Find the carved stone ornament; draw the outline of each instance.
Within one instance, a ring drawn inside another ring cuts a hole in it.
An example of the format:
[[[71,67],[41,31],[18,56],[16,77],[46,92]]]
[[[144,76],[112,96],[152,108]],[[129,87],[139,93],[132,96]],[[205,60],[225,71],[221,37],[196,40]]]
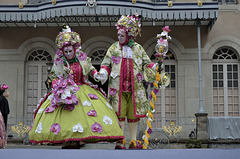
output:
[[[93,7],[97,6],[97,4],[96,0],[87,0],[86,6]]]

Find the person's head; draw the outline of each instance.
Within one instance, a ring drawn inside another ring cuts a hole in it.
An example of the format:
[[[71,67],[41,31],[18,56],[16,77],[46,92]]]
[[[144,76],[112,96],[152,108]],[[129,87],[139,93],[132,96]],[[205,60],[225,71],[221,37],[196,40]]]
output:
[[[122,15],[116,24],[117,25],[115,25],[118,31],[122,29],[126,32],[126,34],[130,39],[130,37],[134,39],[139,35],[141,30],[140,27],[141,27],[140,20],[141,16],[136,13],[137,14],[130,15],[132,16],[128,15],[129,16]]]
[[[124,44],[126,42],[127,38],[128,38],[127,33],[125,29],[122,28],[118,30],[117,35],[118,39],[120,44]]]
[[[9,88],[6,84],[1,84],[0,87],[0,95],[2,95],[5,91],[6,90]]]
[[[64,54],[64,57],[68,60],[70,60],[74,58],[76,52],[80,52],[79,51],[81,48],[81,39],[79,34],[75,32],[73,32],[71,28],[69,26],[65,25],[63,25],[62,29],[56,38],[56,42],[58,50],[57,53],[58,58],[62,57]]]
[[[64,57],[68,60],[72,60],[74,58],[75,54],[75,47],[73,45],[70,45],[63,47],[63,51],[62,49]]]
[[[9,98],[10,93],[7,91],[6,90],[3,94],[3,96],[7,98],[8,96]]]

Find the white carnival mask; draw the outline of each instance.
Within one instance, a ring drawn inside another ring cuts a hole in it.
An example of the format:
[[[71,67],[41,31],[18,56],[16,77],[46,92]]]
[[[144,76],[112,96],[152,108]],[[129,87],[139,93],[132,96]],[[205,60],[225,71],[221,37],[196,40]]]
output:
[[[71,44],[70,46],[67,46],[63,48],[63,53],[66,59],[68,60],[72,60],[75,55],[74,48]]]
[[[118,38],[120,44],[124,44],[126,40],[127,36],[126,37],[126,33],[124,29],[119,29],[117,34]]]

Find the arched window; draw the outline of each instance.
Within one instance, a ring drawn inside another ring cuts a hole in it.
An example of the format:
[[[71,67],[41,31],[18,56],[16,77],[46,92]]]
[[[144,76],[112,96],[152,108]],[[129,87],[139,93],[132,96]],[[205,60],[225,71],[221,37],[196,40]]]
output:
[[[154,115],[155,117],[157,127],[162,127],[160,126],[164,125],[170,121],[176,121],[177,109],[176,110],[177,105],[176,98],[176,91],[177,93],[176,86],[176,73],[177,75],[176,68],[176,60],[174,55],[170,49],[166,55],[166,57],[163,62],[164,66],[164,71],[168,73],[170,76],[171,80],[169,86],[166,88],[161,90],[159,94],[157,94],[157,99],[155,103],[156,109],[156,111]],[[154,52],[151,57],[150,59],[154,62],[157,62],[155,56],[156,52]]]
[[[52,57],[51,56],[47,51],[41,50],[37,50],[33,51],[30,55],[29,54],[28,61],[52,61]]]
[[[41,99],[47,91],[46,87],[45,82],[47,78],[47,69],[46,62],[51,61],[52,61],[52,56],[46,51],[41,49],[37,49],[37,50],[32,51],[27,58],[26,69],[26,86],[25,90],[26,104],[26,117],[32,118],[32,116],[34,112],[34,110],[39,102],[39,99]]]
[[[227,47],[223,47],[221,48],[220,48],[215,52],[213,56],[212,69],[212,74],[213,96],[213,115],[216,116],[239,116],[239,64],[239,60],[238,54],[234,49]]]
[[[100,48],[100,49],[95,50],[91,55],[90,57],[93,63],[98,64],[100,64],[102,61],[105,55],[106,55],[107,49]]]

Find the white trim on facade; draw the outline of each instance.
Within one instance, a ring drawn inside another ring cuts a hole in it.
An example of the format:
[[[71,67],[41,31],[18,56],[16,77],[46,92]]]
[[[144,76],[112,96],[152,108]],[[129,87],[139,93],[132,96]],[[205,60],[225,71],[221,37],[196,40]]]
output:
[[[150,2],[138,2],[134,4],[130,1],[122,0],[111,0],[113,1],[98,0],[96,7],[86,7],[86,1],[72,0],[71,1],[65,0],[61,0],[63,1],[58,1],[56,5],[54,5],[50,2],[45,3],[37,5],[26,5],[21,9],[18,8],[18,5],[4,5],[0,6],[0,21],[35,21],[44,19],[57,17],[64,16],[68,16],[87,15],[85,16],[94,15],[127,15],[136,13],[140,14],[144,17],[156,19],[161,20],[161,19],[168,20],[193,20],[198,18],[201,19],[216,19],[218,16],[218,2],[203,2],[203,6],[198,7],[197,3],[174,3],[173,7],[168,7],[167,3],[154,4]]]

